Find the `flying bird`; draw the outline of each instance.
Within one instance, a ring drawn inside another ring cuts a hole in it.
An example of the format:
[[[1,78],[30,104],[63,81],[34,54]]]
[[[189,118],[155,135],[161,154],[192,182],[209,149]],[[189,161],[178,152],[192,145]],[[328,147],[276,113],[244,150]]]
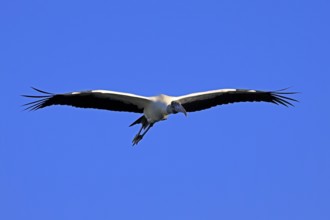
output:
[[[130,127],[141,123],[141,127],[138,133],[134,138],[132,142],[133,146],[139,143],[153,125],[158,122],[167,119],[170,114],[182,113],[187,116],[187,112],[194,112],[204,110],[215,106],[239,102],[267,102],[285,106],[293,106],[292,102],[298,101],[285,95],[292,95],[296,92],[287,92],[286,89],[275,91],[265,91],[241,89],[224,89],[201,92],[180,96],[170,96],[162,94],[161,95],[148,97],[127,93],[104,90],[93,90],[74,92],[59,94],[54,94],[31,87],[41,95],[22,95],[25,97],[39,99],[32,102],[25,104],[27,110],[37,110],[48,106],[57,105],[66,105],[83,108],[91,108],[115,111],[119,111],[139,113],[144,114],[130,125]]]

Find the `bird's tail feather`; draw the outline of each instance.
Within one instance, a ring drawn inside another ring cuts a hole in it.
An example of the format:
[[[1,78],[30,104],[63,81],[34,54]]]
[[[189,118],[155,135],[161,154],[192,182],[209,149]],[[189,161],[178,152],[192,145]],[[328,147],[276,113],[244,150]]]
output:
[[[148,124],[148,122],[144,115],[139,118],[129,126],[129,127],[133,126],[137,124],[140,124],[141,123],[143,127],[146,127]]]

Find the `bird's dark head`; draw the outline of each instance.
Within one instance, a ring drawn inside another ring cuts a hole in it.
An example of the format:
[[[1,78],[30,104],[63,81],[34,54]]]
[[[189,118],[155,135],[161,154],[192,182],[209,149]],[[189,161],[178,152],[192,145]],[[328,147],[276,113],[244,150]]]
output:
[[[172,101],[169,107],[170,107],[170,113],[176,114],[180,112],[181,112],[187,116],[187,113],[183,106],[178,102],[176,101]]]

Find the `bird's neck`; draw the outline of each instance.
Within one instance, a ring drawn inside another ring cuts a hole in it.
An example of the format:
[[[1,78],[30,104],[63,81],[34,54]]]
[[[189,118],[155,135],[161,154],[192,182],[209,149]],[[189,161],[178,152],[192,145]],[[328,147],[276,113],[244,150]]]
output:
[[[171,105],[168,105],[166,109],[166,111],[168,115],[171,114],[175,114]]]

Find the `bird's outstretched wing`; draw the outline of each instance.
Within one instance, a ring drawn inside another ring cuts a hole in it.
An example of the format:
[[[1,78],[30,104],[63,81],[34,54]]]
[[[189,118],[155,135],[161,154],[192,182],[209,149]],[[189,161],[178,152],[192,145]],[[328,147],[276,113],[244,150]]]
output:
[[[187,112],[191,112],[203,110],[209,108],[220,105],[238,102],[268,102],[276,104],[287,106],[293,106],[292,102],[298,102],[294,99],[284,95],[288,95],[295,94],[295,92],[289,92],[285,91],[286,89],[275,91],[260,91],[256,90],[236,89],[223,89],[219,90],[215,90],[197,93],[194,93],[182,96],[176,98],[176,101],[180,102]]]
[[[148,97],[140,96],[132,94],[126,93],[103,90],[94,90],[75,92],[60,94],[54,94],[50,93],[34,88],[33,89],[42,94],[37,96],[23,95],[25,97],[33,98],[37,98],[38,100],[25,104],[24,106],[27,106],[26,110],[37,110],[48,106],[55,105],[68,105],[76,107],[85,108],[92,108],[108,110],[117,111],[122,111],[139,113],[143,113],[143,110],[146,105],[151,102]]]

